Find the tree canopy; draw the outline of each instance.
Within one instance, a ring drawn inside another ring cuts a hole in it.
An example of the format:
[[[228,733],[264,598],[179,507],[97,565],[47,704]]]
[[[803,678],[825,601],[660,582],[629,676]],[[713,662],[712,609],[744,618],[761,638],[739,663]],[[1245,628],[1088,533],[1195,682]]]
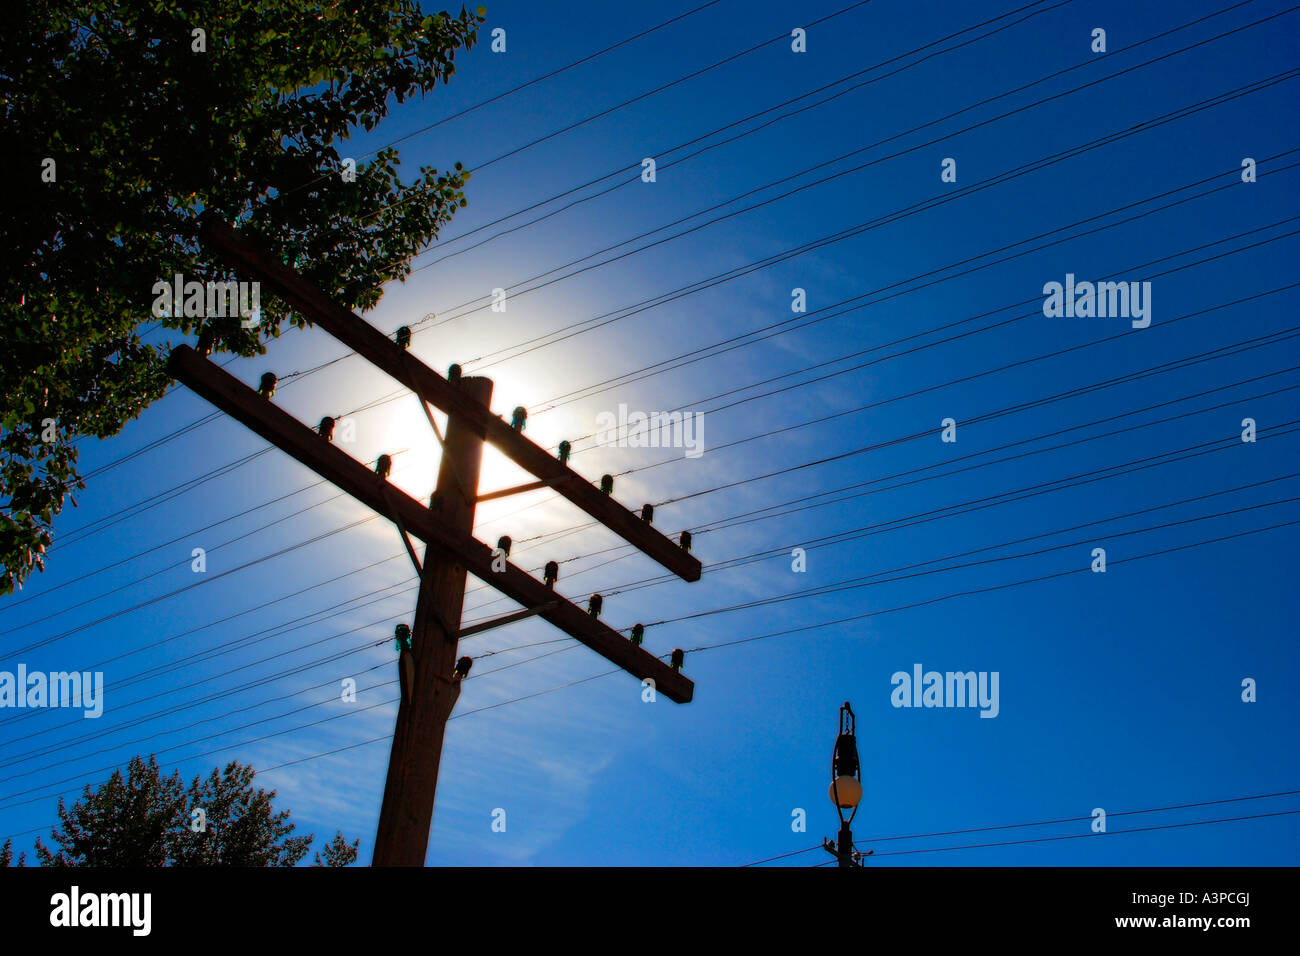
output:
[[[151,314],[155,283],[178,274],[204,283],[232,279],[197,243],[199,215],[208,211],[253,233],[276,254],[352,309],[372,308],[386,282],[409,275],[409,262],[464,203],[465,171],[422,167],[409,184],[398,177],[398,152],[388,147],[367,158],[347,152],[344,141],[358,129],[373,130],[391,107],[452,77],[456,51],[472,48],[485,11],[425,15],[409,0],[344,4],[294,0],[207,0],[178,6],[139,0],[51,0],[19,6],[0,31],[0,112],[10,139],[5,152],[12,169],[0,197],[0,317],[6,336],[0,355],[0,594],[9,593],[42,565],[54,518],[82,482],[77,469],[78,439],[112,437],[168,388],[165,347],[144,342],[154,321],[185,334],[211,331],[215,350],[250,356],[302,318],[268,295],[260,300],[260,325],[249,331],[235,319]]]
[[[276,810],[272,803],[277,793],[253,787],[254,769],[234,761],[185,787],[178,772],[164,777],[152,755],[147,761],[138,756],[130,761],[125,775],[116,769],[106,782],[93,789],[88,785],[71,808],[60,799],[58,809],[60,822],[51,835],[53,849],[36,839],[36,857],[41,866],[90,866],[95,867],[228,866],[245,867],[294,866],[306,856],[314,839],[313,835],[295,836],[289,810]],[[340,832],[315,856],[315,866],[346,866],[357,860],[359,840],[348,842]],[[13,851],[7,843],[0,855],[1,865],[9,866]]]

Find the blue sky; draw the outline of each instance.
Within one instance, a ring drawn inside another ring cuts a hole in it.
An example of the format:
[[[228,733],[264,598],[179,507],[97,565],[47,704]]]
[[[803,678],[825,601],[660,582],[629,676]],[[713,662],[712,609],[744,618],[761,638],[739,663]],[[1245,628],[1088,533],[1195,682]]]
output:
[[[496,3],[450,86],[402,107],[350,148],[358,158],[400,137],[404,167],[467,165],[469,205],[366,319],[387,332],[430,315],[412,349],[440,372],[453,361],[495,380],[493,409],[529,408],[527,435],[548,448],[570,438],[581,474],[619,473],[614,497],[632,509],[653,501],[661,530],[693,529],[704,577],[633,588],[661,570],[601,528],[571,532],[586,516],[544,491],[481,506],[477,536],[512,535],[521,567],[563,560],[559,591],[579,602],[599,590],[612,627],[668,620],[875,574],[872,585],[648,627],[645,645],[657,655],[686,647],[693,703],[643,702],[637,681],[602,659],[535,619],[465,641],[476,663],[449,727],[427,862],[432,865],[732,865],[807,849],[774,865],[816,864],[838,823],[826,795],[839,704],[853,702],[865,793],[853,830],[875,865],[1295,865],[1300,818],[1290,815],[1119,835],[1120,830],[1300,809],[1295,795],[1111,818],[1106,836],[1090,834],[1089,816],[1296,790],[1293,586],[1300,498],[1294,425],[1300,361],[1293,330],[1297,189],[1295,45],[1300,12],[1270,0],[1187,4],[874,2],[790,5],[721,1],[603,56],[425,132],[428,125],[692,9]],[[0,607],[6,668],[103,670],[106,713],[96,722],[62,711],[0,715],[0,830],[25,849],[57,804],[141,752],[190,777],[230,758],[250,762],[306,831],[359,837],[369,860],[389,749],[397,690],[391,629],[414,612],[414,573],[393,527],[338,493],[279,452],[264,453],[110,526],[93,524],[266,448],[242,426],[219,418],[145,449],[212,410],[180,388],[109,442],[82,444],[83,473],[141,454],[96,476],[60,519],[48,570]],[[250,385],[267,369],[283,377],[275,402],[308,424],[391,395],[398,386],[354,356],[299,379],[285,377],[346,353],[315,330],[285,333],[264,356],[228,367]],[[394,484],[427,496],[438,458],[416,399],[406,396],[354,415],[358,460],[395,452]],[[1149,328],[1120,317],[1044,317],[1043,285],[1067,276],[1152,283]],[[599,414],[628,409],[702,411],[704,451],[590,446]],[[892,674],[923,670],[998,672],[1000,710],[892,707]],[[768,203],[528,292],[532,278],[664,227],[578,265],[600,262],[771,198]],[[789,320],[786,332],[675,369],[638,370]],[[785,38],[493,163],[495,158],[777,36]],[[890,64],[680,150],[672,148],[886,61]],[[467,622],[514,609],[472,580]],[[626,179],[626,185],[440,262],[471,244]],[[482,490],[523,481],[515,467],[488,451]],[[1051,820],[1051,826],[883,842],[883,838]],[[458,240],[459,236],[619,169],[620,175]],[[1069,839],[910,855],[885,852],[1048,837]],[[628,311],[627,317],[560,339],[555,330]],[[787,114],[791,116],[674,164],[680,156]],[[356,704],[339,701],[339,681],[352,676],[361,690]],[[697,283],[705,287],[648,309],[639,305]],[[505,313],[482,307],[496,287],[508,290]],[[807,52],[792,52],[789,31],[807,26]],[[658,162],[655,183],[637,178],[644,157]],[[1257,182],[1241,182],[1244,157],[1258,161]],[[1243,418],[1256,420],[1258,441],[1240,442]],[[195,547],[207,549],[207,573],[190,570]],[[807,313],[791,312],[792,289],[806,290]],[[957,421],[956,442],[940,441],[943,419]],[[1106,549],[1107,572],[1090,571],[1096,547]],[[793,548],[806,548],[806,572],[792,571]]]

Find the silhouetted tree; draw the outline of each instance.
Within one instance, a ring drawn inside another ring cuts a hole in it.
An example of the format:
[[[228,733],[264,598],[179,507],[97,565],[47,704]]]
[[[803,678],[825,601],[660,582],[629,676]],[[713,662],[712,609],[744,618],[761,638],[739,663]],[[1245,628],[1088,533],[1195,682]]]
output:
[[[276,792],[252,788],[254,772],[251,767],[232,762],[221,771],[214,769],[202,783],[196,776],[188,791],[188,825],[182,828],[173,843],[170,855],[172,866],[238,866],[242,867],[293,866],[308,853],[313,836],[292,837],[295,826],[289,821],[290,811],[276,812],[271,804]],[[202,809],[202,827],[194,814]]]
[[[322,850],[315,853],[314,866],[343,867],[350,865],[355,862],[358,856],[360,840],[354,840],[350,845],[340,831]],[[325,855],[322,862],[322,851]]]
[[[107,782],[93,790],[87,784],[82,795],[69,809],[61,796],[57,807],[61,825],[52,831],[51,838],[59,849],[52,851],[37,837],[35,849],[38,862],[44,866],[159,867],[169,863],[169,845],[178,827],[183,826],[187,819],[184,788],[178,772],[164,779],[153,756],[147,763],[137,755],[130,761],[125,778],[120,769],[114,771]]]
[[[176,771],[164,778],[153,756],[146,761],[138,756],[130,761],[125,776],[116,769],[107,782],[94,789],[88,786],[70,809],[59,799],[60,825],[50,835],[58,850],[52,850],[37,838],[36,857],[43,866],[159,867],[164,866],[294,866],[309,852],[313,836],[295,836],[288,810],[276,811],[273,804],[276,793],[253,787],[254,769],[233,761],[221,770],[215,769],[205,778],[195,777],[187,789]],[[345,866],[356,860],[360,840],[349,844],[340,832],[324,849],[326,865]]]
[[[0,868],[7,868],[13,866],[20,867],[24,867],[26,863],[26,856],[25,852],[20,854],[16,864],[13,863],[12,840],[7,838],[0,850]]]
[[[317,0],[207,0],[199,4],[156,3],[151,0],[44,0],[10,9],[0,30],[0,123],[5,131],[5,188],[0,191],[0,445],[0,594],[7,594],[42,566],[54,518],[80,483],[75,439],[113,436],[167,389],[166,349],[141,342],[138,327],[153,320],[154,284],[176,275],[206,283],[231,278],[197,243],[199,214],[211,212],[258,236],[278,255],[350,308],[370,308],[379,300],[383,284],[409,275],[411,260],[465,202],[466,173],[423,167],[409,184],[399,181],[397,150],[387,147],[370,158],[341,156],[336,147],[358,128],[373,130],[391,106],[451,78],[455,52],[474,46],[481,14],[424,14],[412,0],[340,3]],[[283,324],[304,321],[269,294],[260,298],[260,327],[246,331],[237,320],[167,313],[157,321],[183,333],[212,332],[215,350],[258,355]]]

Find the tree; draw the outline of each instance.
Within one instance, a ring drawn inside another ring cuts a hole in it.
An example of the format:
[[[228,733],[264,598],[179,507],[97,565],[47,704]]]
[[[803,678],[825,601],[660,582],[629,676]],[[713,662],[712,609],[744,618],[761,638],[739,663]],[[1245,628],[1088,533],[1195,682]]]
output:
[[[141,324],[153,321],[184,334],[211,333],[215,351],[259,355],[284,324],[302,326],[305,321],[271,296],[261,297],[259,326],[245,330],[238,317],[152,313],[156,283],[180,276],[205,283],[233,279],[197,245],[198,217],[210,211],[255,235],[283,259],[353,309],[373,308],[385,283],[410,274],[410,258],[434,238],[460,205],[468,172],[423,168],[410,184],[399,181],[397,150],[384,148],[368,160],[338,152],[352,130],[373,130],[391,106],[452,77],[456,51],[473,47],[484,12],[424,16],[411,0],[342,4],[317,0],[205,0],[184,6],[139,0],[51,0],[21,6],[0,31],[0,114],[9,137],[4,153],[11,168],[0,196],[0,322],[6,338],[0,353],[0,594],[9,593],[42,565],[54,518],[81,482],[75,440],[113,436],[168,388],[165,348],[142,342]]]
[[[115,770],[107,782],[93,791],[87,784],[81,797],[69,810],[61,796],[57,807],[61,826],[50,835],[59,848],[56,852],[50,850],[37,838],[35,845],[37,859],[41,866],[156,867],[167,865],[175,830],[187,821],[185,794],[179,773],[163,778],[153,756],[147,763],[137,756],[130,761],[125,779],[120,769]]]
[[[340,831],[324,848],[324,862],[320,852],[316,852],[313,866],[345,867],[355,862],[358,856],[360,843],[359,839],[355,840],[350,844]]]
[[[0,868],[8,868],[15,865],[20,868],[26,866],[26,853],[21,853],[16,864],[13,863],[12,839],[6,839],[5,843],[0,848]]]
[[[37,862],[45,866],[111,866],[115,867],[204,866],[294,866],[306,856],[315,837],[293,835],[296,828],[287,810],[277,811],[272,804],[277,792],[253,788],[254,769],[234,761],[185,787],[177,771],[164,778],[153,756],[146,761],[137,756],[130,761],[125,778],[117,769],[105,784],[93,790],[89,785],[70,810],[59,800],[60,825],[50,836],[58,848],[55,852],[36,839]],[[356,860],[359,840],[349,844],[340,832],[324,849],[327,866],[345,866]]]
[[[221,771],[214,769],[203,783],[196,777],[188,791],[189,820],[176,834],[170,853],[172,866],[237,866],[241,867],[294,866],[308,853],[313,836],[293,837],[295,825],[289,822],[289,811],[275,812],[272,806],[275,791],[253,790],[254,769],[232,761]],[[201,825],[195,810],[202,810]]]

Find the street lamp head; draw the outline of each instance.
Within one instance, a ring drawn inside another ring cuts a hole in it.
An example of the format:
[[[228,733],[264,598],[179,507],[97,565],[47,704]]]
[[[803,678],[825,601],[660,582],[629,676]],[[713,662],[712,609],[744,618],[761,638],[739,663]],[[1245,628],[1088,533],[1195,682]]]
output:
[[[830,800],[836,809],[845,828],[855,815],[862,796],[862,786],[860,780],[860,768],[855,733],[855,718],[847,700],[840,709],[839,732],[832,758],[832,783],[829,789]],[[851,811],[846,821],[843,810]]]
[[[856,778],[842,774],[833,781],[829,790],[829,796],[833,805],[840,809],[852,809],[857,807],[862,797],[862,785]]]

